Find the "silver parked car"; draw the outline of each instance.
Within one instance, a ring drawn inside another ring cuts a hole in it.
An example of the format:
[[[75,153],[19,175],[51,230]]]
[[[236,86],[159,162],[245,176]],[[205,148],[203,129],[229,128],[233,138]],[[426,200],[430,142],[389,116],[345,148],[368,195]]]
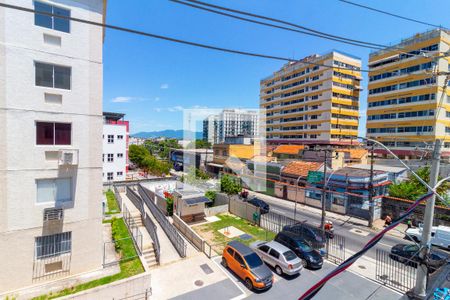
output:
[[[249,245],[261,258],[265,263],[275,268],[275,272],[279,275],[285,274],[292,275],[300,273],[303,267],[301,261],[294,252],[285,246],[275,241],[266,242],[262,241],[257,241]]]

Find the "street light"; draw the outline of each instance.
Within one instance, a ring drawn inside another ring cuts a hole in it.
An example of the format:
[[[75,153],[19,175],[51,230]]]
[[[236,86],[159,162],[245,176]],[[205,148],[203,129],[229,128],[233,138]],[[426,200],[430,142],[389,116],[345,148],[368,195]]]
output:
[[[296,191],[295,198],[294,202],[295,200],[294,213],[294,222],[296,221],[296,217],[297,205],[298,187],[299,181],[302,176],[301,175],[297,178],[296,183]]]

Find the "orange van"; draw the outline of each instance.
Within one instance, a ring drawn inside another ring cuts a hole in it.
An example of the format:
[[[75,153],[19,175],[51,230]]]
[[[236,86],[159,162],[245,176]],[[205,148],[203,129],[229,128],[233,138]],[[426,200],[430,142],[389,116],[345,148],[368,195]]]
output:
[[[273,283],[273,275],[271,271],[254,251],[247,246],[237,241],[230,241],[223,251],[222,263],[225,268],[229,268],[240,278],[244,281],[247,288],[250,289],[262,290],[270,288]]]

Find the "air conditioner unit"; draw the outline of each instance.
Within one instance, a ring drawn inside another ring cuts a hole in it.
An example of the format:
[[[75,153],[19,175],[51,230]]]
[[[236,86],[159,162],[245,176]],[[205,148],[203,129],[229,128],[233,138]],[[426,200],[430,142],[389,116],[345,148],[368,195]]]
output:
[[[49,209],[44,209],[44,214],[43,218],[44,222],[47,221],[63,220],[64,216],[64,210],[61,208],[47,208]]]
[[[70,149],[72,150],[60,150],[59,161],[59,165],[67,165],[65,166],[72,165],[77,165],[78,163],[78,150],[74,150]]]

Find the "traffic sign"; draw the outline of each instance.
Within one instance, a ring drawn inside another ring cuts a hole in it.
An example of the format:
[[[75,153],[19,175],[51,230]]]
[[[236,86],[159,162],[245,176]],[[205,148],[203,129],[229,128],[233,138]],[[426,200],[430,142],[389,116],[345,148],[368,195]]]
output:
[[[307,180],[310,183],[317,183],[323,181],[323,172],[319,171],[308,171]]]

